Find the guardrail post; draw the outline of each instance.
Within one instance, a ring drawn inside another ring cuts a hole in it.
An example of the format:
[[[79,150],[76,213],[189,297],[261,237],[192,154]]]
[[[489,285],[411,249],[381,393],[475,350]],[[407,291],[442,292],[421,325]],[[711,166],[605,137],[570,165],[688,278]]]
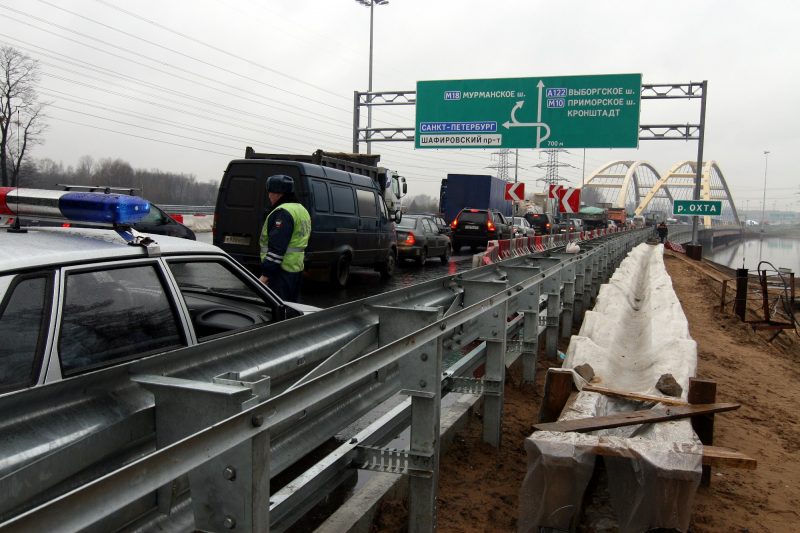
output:
[[[561,338],[570,338],[573,320],[576,280],[576,270],[575,263],[573,262],[565,266],[561,271],[561,275],[562,283],[564,288],[563,293],[563,310],[561,314]]]
[[[251,439],[209,460],[189,473],[195,530],[221,532],[236,529],[242,531],[269,531],[269,493],[270,439],[268,431],[262,431]],[[239,380],[237,374],[226,374],[216,378],[214,383],[203,382],[155,375],[138,375],[131,378],[154,394],[155,402],[157,447],[162,448],[264,401],[269,395],[269,377],[263,377],[255,382]],[[159,508],[164,512],[169,512],[173,496],[171,486],[158,490]],[[260,425],[254,418],[253,425]]]
[[[557,344],[559,336],[559,332],[561,308],[561,277],[560,273],[556,273],[547,277],[544,282],[544,291],[547,295],[547,304],[546,327],[545,337],[546,345],[546,356],[550,359],[555,359],[557,356]]]
[[[502,433],[502,415],[504,395],[506,340],[506,333],[508,306],[507,301],[500,304],[494,304],[490,298],[486,306],[486,311],[477,322],[481,337],[487,344],[484,381],[485,385],[483,405],[483,441],[495,447],[499,447]],[[506,282],[464,280],[462,284],[464,289],[464,307],[469,306],[492,297],[508,286]]]
[[[586,287],[585,277],[586,265],[588,261],[588,257],[584,257],[575,263],[575,280],[574,289],[575,293],[574,298],[573,321],[573,325],[577,325],[580,324],[586,309],[586,302],[584,300],[584,295]]]
[[[425,343],[414,348],[399,361],[401,393],[411,396],[411,415],[410,442],[408,458],[409,484],[409,532],[430,532],[436,529],[436,501],[440,444],[439,440],[441,400],[442,356],[442,337],[438,336],[436,340]],[[379,316],[379,344],[383,346],[425,327],[442,317],[443,309],[422,307],[412,309],[382,306],[374,306]]]
[[[600,276],[598,286],[599,291],[599,286],[607,282],[609,278],[609,245],[607,241],[601,245],[601,249],[599,263],[599,270]]]
[[[534,383],[535,379],[538,350],[539,328],[539,304],[541,289],[541,283],[536,283],[518,294],[518,309],[523,315],[523,323],[521,353],[523,372],[523,382],[528,383]],[[539,275],[541,271],[540,267],[522,266],[506,267],[510,285],[515,285],[534,276]]]

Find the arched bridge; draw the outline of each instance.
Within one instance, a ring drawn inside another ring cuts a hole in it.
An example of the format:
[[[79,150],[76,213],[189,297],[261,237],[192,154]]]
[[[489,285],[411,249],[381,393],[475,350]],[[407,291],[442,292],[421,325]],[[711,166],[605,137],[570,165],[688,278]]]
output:
[[[591,174],[584,185],[584,197],[588,203],[604,202],[638,215],[655,212],[670,216],[674,200],[693,199],[697,162],[686,160],[674,165],[665,176],[661,176],[653,165],[645,161],[629,161],[619,160],[608,163]],[[716,161],[708,161],[703,164],[701,175],[700,200],[722,200],[722,211],[719,217],[702,216],[700,222],[704,227],[719,226],[741,226],[736,208],[723,174]]]

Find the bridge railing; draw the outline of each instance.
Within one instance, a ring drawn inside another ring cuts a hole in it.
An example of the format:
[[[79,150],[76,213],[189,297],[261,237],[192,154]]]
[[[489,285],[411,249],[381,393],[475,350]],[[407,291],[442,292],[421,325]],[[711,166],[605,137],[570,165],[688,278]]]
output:
[[[397,451],[356,442],[349,454],[332,463],[338,468],[391,466],[394,472],[411,476],[411,520],[419,530],[433,529],[441,397],[447,390],[484,396],[484,441],[499,445],[507,341],[518,336],[525,380],[532,382],[541,332],[548,357],[555,357],[558,336],[566,336],[624,255],[647,234],[636,230],[584,244],[577,255],[556,250],[518,257],[275,324],[48,385],[0,397],[0,411],[5,414],[0,442],[0,509],[0,531],[78,530],[83,528],[114,529],[166,522],[209,531],[269,529],[314,501],[330,470],[320,468],[309,484],[291,484],[270,507],[269,480],[391,395],[401,392],[410,397],[411,433],[409,449]],[[459,353],[479,340],[483,349],[469,351],[454,368],[443,369],[443,353]],[[484,365],[484,377],[473,378],[472,369]]]

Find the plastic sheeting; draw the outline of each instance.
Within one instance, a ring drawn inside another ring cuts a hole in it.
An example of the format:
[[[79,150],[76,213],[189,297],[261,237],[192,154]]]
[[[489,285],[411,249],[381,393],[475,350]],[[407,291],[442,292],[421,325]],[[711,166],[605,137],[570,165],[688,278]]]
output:
[[[700,480],[702,461],[702,446],[692,429],[688,419],[582,433],[535,432],[525,440],[528,457],[528,470],[521,489],[518,528],[521,532],[538,531],[539,526],[571,531],[578,523],[586,489],[594,469],[598,449],[603,448],[610,499],[621,532],[639,532],[654,528],[670,528],[684,531],[688,528],[694,496]],[[663,247],[643,244],[633,250],[617,269],[609,282],[601,287],[594,310],[587,312],[579,334],[572,337],[563,366],[569,369],[588,362],[596,374],[591,383],[623,391],[661,396],[655,385],[662,374],[671,373],[683,389],[682,397],[686,399],[689,378],[696,372],[696,344],[688,334],[688,324],[663,263]],[[559,420],[593,417],[647,408],[660,409],[665,407],[640,402],[613,398],[587,391],[574,394],[561,413]],[[586,382],[574,373],[577,389]]]

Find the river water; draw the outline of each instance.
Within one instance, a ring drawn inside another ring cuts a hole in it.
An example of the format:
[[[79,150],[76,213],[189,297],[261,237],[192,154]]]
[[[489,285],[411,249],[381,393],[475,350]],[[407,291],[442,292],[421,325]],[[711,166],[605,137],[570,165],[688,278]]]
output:
[[[800,273],[800,238],[794,237],[764,237],[760,238],[752,238],[716,249],[712,252],[704,251],[704,256],[713,261],[732,268],[741,268],[743,265],[750,270],[756,270],[759,260],[768,261],[776,268],[790,268],[797,277]]]

